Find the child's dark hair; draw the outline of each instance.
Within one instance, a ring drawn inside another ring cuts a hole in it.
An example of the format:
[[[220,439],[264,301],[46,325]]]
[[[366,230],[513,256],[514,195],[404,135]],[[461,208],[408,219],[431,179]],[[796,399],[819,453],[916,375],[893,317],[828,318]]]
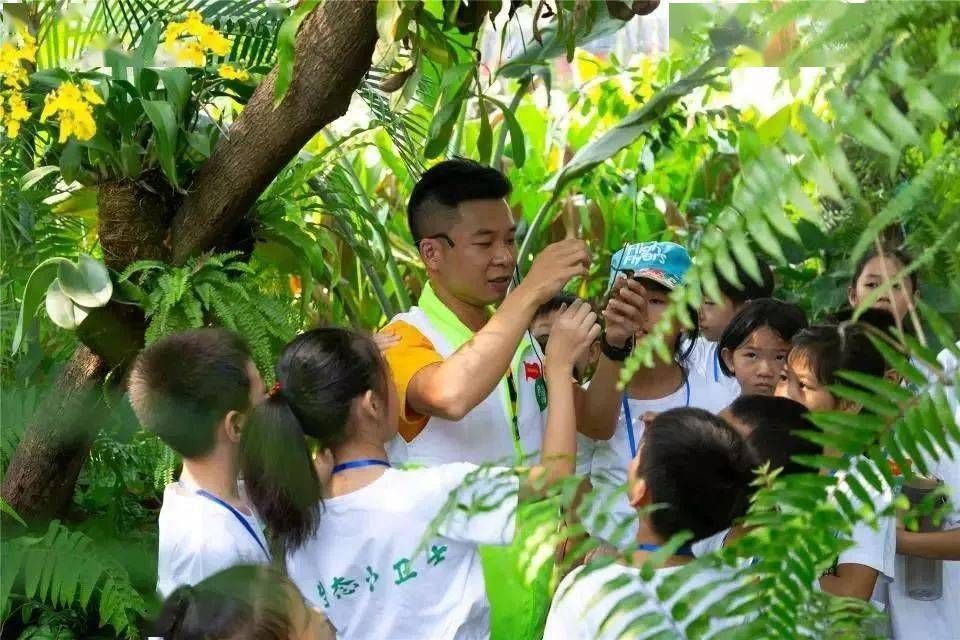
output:
[[[903,250],[895,248],[883,248],[882,252],[875,247],[873,247],[860,258],[855,266],[850,282],[850,287],[855,287],[868,262],[877,257],[881,256],[894,259],[898,261],[904,266],[910,265],[912,261],[911,256]],[[912,271],[907,277],[910,283],[912,292],[916,292],[919,284],[918,280],[917,271]],[[893,277],[896,273],[892,273],[888,276]]]
[[[273,541],[286,552],[302,545],[315,530],[319,520],[321,491],[305,436],[317,439],[321,447],[329,448],[349,438],[347,429],[355,399],[370,390],[385,394],[387,381],[381,354],[370,337],[343,328],[320,328],[301,334],[284,348],[276,368],[277,390],[254,410],[243,432],[240,449],[241,465],[247,491],[258,513],[266,522]]]
[[[128,386],[130,402],[141,424],[184,458],[196,458],[209,454],[214,447],[216,426],[229,411],[249,411],[252,383],[248,367],[252,361],[249,348],[238,335],[225,329],[207,328],[176,333],[161,339],[145,348],[136,361],[131,371]]]
[[[815,455],[821,452],[820,446],[798,435],[798,431],[815,429],[806,417],[807,411],[805,406],[788,398],[758,395],[739,396],[727,409],[737,421],[745,425],[750,431],[746,438],[747,445],[760,465],[769,461],[772,469],[783,468],[783,474],[810,472],[810,468],[792,460],[793,455]]]
[[[581,298],[573,294],[565,293],[560,293],[555,295],[546,302],[541,305],[534,314],[534,320],[541,317],[560,310],[564,306],[569,307]]]
[[[843,323],[839,325],[815,325],[799,331],[792,340],[793,350],[791,357],[796,353],[806,358],[821,384],[833,384],[838,381],[836,373],[841,370],[854,371],[882,378],[886,370],[886,363],[881,353],[875,348],[861,328],[854,324]]]
[[[798,331],[808,326],[805,313],[799,306],[773,298],[761,298],[750,301],[735,315],[724,331],[718,344],[718,352],[728,348],[731,353],[746,341],[753,332],[763,327],[767,327],[788,343]],[[728,367],[723,358],[719,358],[719,366],[726,376],[730,377],[734,374]]]
[[[762,298],[768,298],[772,296],[775,284],[773,271],[766,262],[758,258],[757,260],[761,278],[760,284],[738,264],[736,265],[738,278],[742,286],[728,280],[718,270],[716,274],[720,291],[731,300],[736,306],[751,300]]]
[[[425,238],[445,233],[456,223],[456,208],[462,201],[505,198],[511,191],[511,183],[500,171],[463,157],[455,157],[439,162],[423,173],[411,192],[407,209],[409,227],[415,243]]]
[[[649,514],[656,533],[666,538],[684,530],[692,531],[697,541],[730,526],[734,519],[743,515],[748,505],[749,487],[755,462],[740,435],[722,419],[704,410],[691,408],[679,408],[660,413],[645,433],[643,447],[640,456],[639,473],[646,483],[653,502],[667,505]]]
[[[194,586],[185,585],[178,588],[165,599],[151,635],[168,640],[207,640],[213,638],[220,640],[288,640],[296,629],[290,602],[300,594],[291,581],[269,566],[237,565],[219,572]]]

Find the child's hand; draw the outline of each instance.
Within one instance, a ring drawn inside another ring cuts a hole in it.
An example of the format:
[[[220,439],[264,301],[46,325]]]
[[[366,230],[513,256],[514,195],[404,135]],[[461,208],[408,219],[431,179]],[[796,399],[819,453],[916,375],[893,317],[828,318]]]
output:
[[[385,331],[373,335],[373,339],[382,354],[392,347],[400,342],[400,337],[392,332]]]
[[[581,356],[600,335],[600,327],[597,323],[597,315],[585,301],[577,300],[568,308],[562,308],[552,327],[547,346],[546,368],[557,375],[569,377],[572,373],[574,365]]]
[[[647,304],[644,295],[644,286],[639,282],[620,273],[613,286],[608,302],[603,311],[605,322],[605,339],[608,345],[618,348],[623,348],[645,324],[647,320]]]

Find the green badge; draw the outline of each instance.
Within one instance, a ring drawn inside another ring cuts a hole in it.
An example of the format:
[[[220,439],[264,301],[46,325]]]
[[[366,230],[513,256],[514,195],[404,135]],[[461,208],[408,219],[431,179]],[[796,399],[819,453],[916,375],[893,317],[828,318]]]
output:
[[[534,387],[536,399],[541,412],[545,410],[548,402],[546,385],[542,376],[536,379]]]

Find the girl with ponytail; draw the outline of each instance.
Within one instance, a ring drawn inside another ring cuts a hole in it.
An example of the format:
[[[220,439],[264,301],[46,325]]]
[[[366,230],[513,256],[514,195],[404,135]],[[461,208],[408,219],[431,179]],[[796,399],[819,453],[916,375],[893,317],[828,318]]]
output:
[[[241,465],[249,495],[286,560],[290,577],[314,606],[323,609],[341,638],[483,638],[489,636],[489,609],[477,545],[509,544],[513,538],[518,501],[541,499],[556,480],[573,474],[576,452],[573,365],[600,333],[595,314],[580,300],[562,311],[552,331],[545,366],[549,407],[539,466],[523,472],[458,463],[411,470],[392,469],[384,446],[397,432],[399,403],[384,360],[372,338],[341,328],[316,329],[298,336],[284,349],[276,370],[277,387],[254,412],[241,441]],[[329,480],[319,477],[310,455],[309,442],[332,452],[334,465]]]

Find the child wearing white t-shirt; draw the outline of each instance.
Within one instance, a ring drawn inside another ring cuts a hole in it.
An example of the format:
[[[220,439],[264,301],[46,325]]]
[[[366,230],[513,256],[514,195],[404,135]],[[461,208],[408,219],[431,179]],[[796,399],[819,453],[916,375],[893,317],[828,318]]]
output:
[[[792,340],[792,348],[776,391],[777,396],[790,398],[804,405],[811,412],[839,411],[857,413],[862,408],[857,403],[835,396],[828,387],[840,381],[836,374],[840,370],[855,371],[882,379],[886,371],[886,364],[883,357],[870,342],[864,332],[855,325],[813,325],[797,333]],[[894,577],[895,523],[892,516],[879,517],[875,527],[862,521],[857,523],[852,533],[853,546],[839,555],[834,575],[823,576],[819,581],[823,590],[834,595],[870,600],[879,608],[884,608],[886,586]],[[873,510],[878,513],[886,509],[893,500],[891,487],[885,487],[884,491],[870,495]],[[849,495],[845,476],[855,473],[858,460],[853,460],[847,469],[838,473],[838,489]],[[825,451],[825,455],[838,455],[831,451]]]
[[[960,543],[960,444],[953,442],[950,456],[945,452],[928,464],[932,475],[943,482],[948,491],[953,509],[946,516],[939,532],[924,533],[907,531],[901,527],[897,532],[897,580],[889,587],[889,607],[893,638],[908,640],[952,640],[960,634]],[[925,601],[911,598],[907,593],[904,570],[907,556],[925,557],[940,561],[942,565],[942,595],[938,599]],[[947,348],[937,357],[945,374],[954,382],[959,372],[956,355]],[[960,424],[960,390],[955,383],[946,385],[944,389],[955,423]]]
[[[573,570],[559,585],[548,618],[543,640],[592,640],[621,638],[684,637],[695,620],[699,629],[695,637],[707,637],[743,622],[734,615],[723,615],[737,606],[736,598],[730,597],[736,578],[730,571],[705,568],[684,568],[693,558],[688,544],[681,546],[647,582],[642,578],[640,567],[674,535],[685,530],[692,532],[695,540],[702,539],[729,525],[733,517],[746,511],[753,461],[741,437],[721,419],[700,409],[674,409],[657,415],[640,449],[629,465],[629,501],[634,510],[661,504],[663,508],[644,510],[638,520],[633,550],[621,561],[604,567],[592,562]],[[671,575],[689,570],[682,587],[666,590],[670,595],[661,598],[659,586]],[[709,594],[694,598],[690,610],[673,606],[682,596],[710,584]],[[631,600],[630,609],[622,609],[618,603]],[[641,631],[633,624],[643,619],[646,623]]]
[[[699,336],[692,345],[687,361],[691,375],[700,377],[711,390],[711,404],[705,408],[716,413],[730,404],[742,391],[736,379],[729,375],[725,375],[721,367],[721,349],[719,343],[724,331],[738,312],[751,300],[770,297],[774,289],[774,275],[769,265],[762,260],[756,259],[761,281],[758,282],[737,264],[737,279],[739,283],[728,280],[722,273],[716,273],[721,300],[714,300],[705,294],[698,315]]]
[[[398,403],[385,361],[370,338],[342,328],[316,329],[297,337],[285,348],[278,363],[276,391],[256,409],[242,443],[242,467],[251,498],[286,556],[289,575],[307,599],[326,613],[341,640],[377,638],[487,638],[490,632],[489,607],[477,545],[507,545],[513,538],[518,501],[541,500],[555,481],[573,473],[576,448],[572,374],[575,362],[599,334],[596,316],[585,303],[575,302],[553,324],[545,366],[549,403],[540,464],[527,472],[457,463],[412,470],[391,469],[384,445],[396,435]],[[330,480],[321,487],[310,461],[305,434],[332,450],[334,463]]]
[[[718,345],[720,356],[720,369],[724,377],[735,378],[743,395],[756,395],[773,396],[788,354],[791,348],[791,340],[796,333],[807,326],[806,315],[799,306],[772,298],[761,298],[749,301],[736,315],[724,331]]]
[[[166,486],[159,518],[158,592],[165,597],[179,585],[192,585],[221,570],[237,564],[267,564],[271,560],[261,525],[247,502],[238,479],[238,447],[247,412],[264,396],[263,382],[242,339],[225,329],[204,329],[171,335],[150,345],[140,354],[130,374],[129,399],[143,427],[154,433],[184,459],[179,481]]]
[[[627,466],[635,456],[644,434],[644,415],[681,407],[715,408],[714,390],[701,376],[693,375],[685,363],[695,336],[685,333],[678,321],[663,342],[670,358],[665,363],[657,356],[652,367],[639,369],[619,398],[620,409],[613,436],[608,440],[595,442],[589,466],[593,493],[586,501],[585,529],[593,536],[617,547],[627,544],[634,537],[637,521],[623,491],[627,478]],[[667,307],[670,292],[682,284],[684,276],[691,263],[687,250],[673,243],[650,242],[630,245],[613,256],[611,263],[611,280],[622,288],[624,282],[615,280],[625,274],[641,294],[642,321],[633,339],[642,340],[658,323]],[[598,385],[605,385],[615,394],[616,379],[607,377],[601,378],[599,373],[590,383],[590,391],[596,394]],[[617,350],[604,343],[604,354],[616,357]]]

